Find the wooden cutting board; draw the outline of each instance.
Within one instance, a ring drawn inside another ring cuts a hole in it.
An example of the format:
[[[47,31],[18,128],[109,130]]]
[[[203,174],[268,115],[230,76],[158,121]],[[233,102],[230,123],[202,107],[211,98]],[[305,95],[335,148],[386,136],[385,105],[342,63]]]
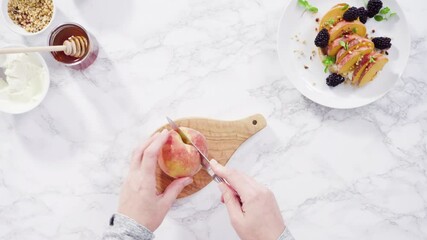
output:
[[[266,119],[261,114],[257,114],[240,120],[232,121],[224,121],[200,118],[188,118],[173,120],[181,127],[188,127],[196,130],[202,133],[206,138],[208,146],[208,159],[216,159],[220,164],[225,165],[241,144],[259,131],[266,127]],[[205,171],[202,168],[193,178],[193,183],[187,186],[181,193],[178,198],[186,197],[200,190],[212,181],[211,176]],[[174,179],[168,176],[157,166],[156,172],[157,188],[158,193],[162,193],[164,190]],[[157,130],[170,129],[169,125],[166,125]]]

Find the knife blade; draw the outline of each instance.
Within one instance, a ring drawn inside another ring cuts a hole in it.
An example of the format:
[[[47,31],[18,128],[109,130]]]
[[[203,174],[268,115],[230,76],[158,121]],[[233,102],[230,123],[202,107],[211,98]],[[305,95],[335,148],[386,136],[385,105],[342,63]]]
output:
[[[201,157],[201,163],[203,167],[206,171],[213,179],[215,181],[218,183],[225,182],[225,180],[214,173],[210,166],[210,161],[207,157],[191,140],[178,126],[173,120],[168,117],[166,117],[168,122],[172,129],[176,131],[181,137],[184,142],[191,145],[197,150]]]

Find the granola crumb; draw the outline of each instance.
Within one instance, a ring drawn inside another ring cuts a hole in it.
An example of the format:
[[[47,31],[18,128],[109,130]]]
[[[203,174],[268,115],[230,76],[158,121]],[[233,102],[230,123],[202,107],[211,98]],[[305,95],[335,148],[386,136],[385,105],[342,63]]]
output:
[[[53,0],[9,0],[8,5],[8,14],[11,20],[16,24],[20,26],[28,32],[35,33],[40,31],[44,29],[50,22],[52,18],[53,14]]]
[[[306,69],[310,69],[309,68],[307,65],[304,65],[305,70]]]
[[[316,18],[315,21],[318,22],[319,22],[319,18]]]

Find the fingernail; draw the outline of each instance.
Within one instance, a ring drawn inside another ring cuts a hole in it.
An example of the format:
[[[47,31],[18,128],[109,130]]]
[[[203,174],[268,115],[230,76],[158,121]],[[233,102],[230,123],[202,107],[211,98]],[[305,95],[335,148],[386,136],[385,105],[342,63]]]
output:
[[[165,134],[165,132],[169,131],[167,129],[163,129],[161,133],[161,134]]]
[[[193,183],[193,179],[192,178],[188,178],[184,181],[184,185],[186,186],[192,183]]]
[[[214,164],[218,164],[218,162],[214,159],[213,159],[209,161],[211,162],[209,163]]]

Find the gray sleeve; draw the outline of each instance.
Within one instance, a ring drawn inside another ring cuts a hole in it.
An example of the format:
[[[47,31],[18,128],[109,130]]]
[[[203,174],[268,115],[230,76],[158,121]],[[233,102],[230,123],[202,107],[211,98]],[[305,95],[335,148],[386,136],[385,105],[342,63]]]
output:
[[[145,227],[139,224],[134,220],[126,216],[119,214],[114,214],[111,219],[109,228],[105,232],[101,240],[150,240],[154,238],[154,234],[149,230]]]
[[[291,233],[290,232],[288,228],[289,227],[286,227],[283,233],[279,236],[278,240],[295,240]]]

